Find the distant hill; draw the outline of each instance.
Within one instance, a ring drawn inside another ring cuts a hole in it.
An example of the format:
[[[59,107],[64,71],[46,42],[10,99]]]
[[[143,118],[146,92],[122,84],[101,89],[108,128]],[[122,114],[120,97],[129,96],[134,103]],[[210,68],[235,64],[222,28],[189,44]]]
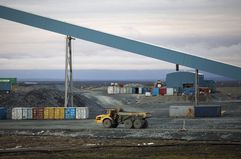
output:
[[[74,80],[79,81],[98,81],[114,80],[131,81],[135,80],[136,81],[148,81],[165,80],[166,74],[172,72],[176,71],[174,70],[169,70],[165,69],[163,70],[159,69],[161,70],[74,70],[73,72],[73,76]],[[65,76],[65,71],[63,70],[0,70],[0,77],[17,77],[19,82],[20,81],[63,81]],[[205,72],[201,72],[205,75],[205,79],[211,79],[217,81],[222,81],[233,80],[231,79]]]

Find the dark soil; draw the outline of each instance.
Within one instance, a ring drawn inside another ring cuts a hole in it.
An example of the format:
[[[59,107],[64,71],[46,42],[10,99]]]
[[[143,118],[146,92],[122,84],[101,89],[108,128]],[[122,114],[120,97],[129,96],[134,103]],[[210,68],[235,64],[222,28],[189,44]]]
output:
[[[13,158],[18,159],[29,159],[34,158],[36,159],[49,158],[53,159],[58,158],[78,158],[93,159],[98,158],[103,159],[110,158],[115,159],[119,158],[128,159],[132,159],[136,158],[143,159],[154,158],[189,159],[201,158],[210,159],[224,159],[228,158],[237,159],[241,158],[241,142],[234,143],[228,142],[211,142],[191,141],[168,140],[146,139],[117,139],[79,138],[65,137],[43,136],[0,136],[0,159],[9,159]]]

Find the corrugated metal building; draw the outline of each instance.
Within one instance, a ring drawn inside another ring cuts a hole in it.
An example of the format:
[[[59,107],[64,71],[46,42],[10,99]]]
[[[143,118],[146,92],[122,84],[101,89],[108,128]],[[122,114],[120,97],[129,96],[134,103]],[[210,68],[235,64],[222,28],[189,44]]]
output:
[[[166,84],[168,88],[173,88],[178,92],[182,92],[184,87],[194,87],[195,79],[195,73],[193,72],[185,72],[177,71],[179,72],[175,72],[167,74],[166,79]],[[204,75],[199,73],[199,86],[202,87],[209,87],[209,89],[213,92],[215,92],[216,89],[215,82],[211,80],[204,80]]]
[[[184,88],[182,87],[186,84],[194,84],[195,82],[195,73],[191,72],[175,72],[167,74],[166,79],[166,84],[168,88]],[[204,75],[200,74],[199,75],[199,82],[202,83],[203,83],[204,79]]]

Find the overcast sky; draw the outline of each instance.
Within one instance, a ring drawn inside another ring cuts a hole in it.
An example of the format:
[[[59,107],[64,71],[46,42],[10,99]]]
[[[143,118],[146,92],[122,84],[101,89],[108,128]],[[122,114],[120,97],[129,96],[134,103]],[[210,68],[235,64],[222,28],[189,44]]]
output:
[[[241,0],[118,0],[70,0],[66,1],[52,0],[0,0],[0,4],[6,6],[44,16],[105,32],[149,43],[203,57],[235,65],[241,67]],[[5,20],[0,18],[0,70],[17,69],[64,69],[65,59],[65,36],[58,34]],[[73,65],[74,69],[123,69],[127,70],[132,69],[167,69],[174,68],[174,64],[172,64],[103,46],[77,39],[73,43]]]

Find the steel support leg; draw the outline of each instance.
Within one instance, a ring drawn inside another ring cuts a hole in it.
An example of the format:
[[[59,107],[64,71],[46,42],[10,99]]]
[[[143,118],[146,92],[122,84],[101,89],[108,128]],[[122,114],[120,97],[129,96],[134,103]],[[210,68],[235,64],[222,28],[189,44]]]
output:
[[[199,72],[197,68],[195,71],[195,105],[193,106],[197,106],[198,104],[199,89],[199,73],[197,72]]]
[[[73,106],[73,92],[72,87],[73,89],[72,74],[72,51],[71,40],[75,38],[70,37],[72,36],[67,36],[66,39],[66,49],[65,66],[65,100],[64,107],[71,106]]]

